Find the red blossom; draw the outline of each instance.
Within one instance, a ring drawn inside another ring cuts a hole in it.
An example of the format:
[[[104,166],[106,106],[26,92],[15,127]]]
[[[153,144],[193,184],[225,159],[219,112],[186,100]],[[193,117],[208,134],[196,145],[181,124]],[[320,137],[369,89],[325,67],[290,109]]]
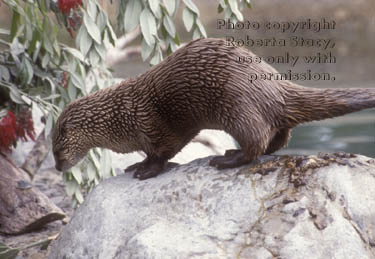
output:
[[[58,0],[58,7],[62,14],[63,14],[65,26],[71,37],[73,38],[73,32],[75,31],[81,26],[82,22],[82,11],[77,8],[82,5],[82,0]]]
[[[30,110],[25,110],[21,112],[16,116],[12,111],[8,111],[7,115],[3,117],[0,121],[0,150],[9,151],[11,146],[19,139],[26,141],[27,139],[26,134],[30,139],[34,140],[35,133],[31,114]]]
[[[82,0],[58,0],[58,7],[63,14],[68,14],[72,8],[73,9],[74,9],[81,5],[82,5]]]
[[[7,115],[2,118],[0,122],[0,149],[2,149],[6,151],[10,151],[10,147],[16,140],[17,139],[16,134],[17,119],[13,112],[9,111],[8,111]]]

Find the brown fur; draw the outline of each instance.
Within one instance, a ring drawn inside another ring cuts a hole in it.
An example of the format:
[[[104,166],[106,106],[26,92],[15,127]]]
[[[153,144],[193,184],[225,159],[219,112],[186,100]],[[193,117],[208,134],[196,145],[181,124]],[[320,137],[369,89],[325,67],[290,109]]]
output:
[[[183,148],[201,129],[216,129],[223,130],[232,135],[241,146],[241,150],[228,152],[226,156],[214,158],[210,163],[219,168],[235,167],[249,162],[264,154],[269,154],[283,147],[289,142],[291,128],[301,123],[329,118],[375,106],[375,89],[319,89],[303,87],[288,81],[274,80],[257,80],[250,83],[248,79],[249,73],[278,73],[275,69],[265,63],[257,64],[241,63],[237,62],[239,56],[253,56],[251,52],[245,49],[226,45],[225,40],[215,39],[201,39],[189,43],[140,76],[74,101],[61,114],[53,134],[53,148],[57,169],[66,170],[75,164],[93,147],[101,147],[110,149],[116,152],[125,153],[136,151],[144,151],[148,157],[142,162],[130,168],[137,170],[134,176],[143,179],[157,175],[164,167],[167,161]]]

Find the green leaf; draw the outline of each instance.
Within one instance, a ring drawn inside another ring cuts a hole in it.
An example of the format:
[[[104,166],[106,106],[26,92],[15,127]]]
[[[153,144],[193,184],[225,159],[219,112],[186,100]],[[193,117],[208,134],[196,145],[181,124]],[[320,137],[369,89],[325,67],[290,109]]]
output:
[[[146,43],[145,39],[142,39],[141,46],[141,52],[142,60],[145,61],[150,55],[153,52],[154,46],[150,46]]]
[[[91,182],[95,179],[96,173],[96,171],[92,163],[88,163],[87,169],[86,170],[89,182]]]
[[[218,8],[218,13],[222,13],[224,9],[219,3]]]
[[[94,22],[96,20],[97,16],[97,7],[95,3],[95,1],[90,0],[88,1],[87,2],[87,12]]]
[[[21,24],[21,17],[19,13],[17,12],[13,12],[13,15],[11,25],[10,36],[10,38],[11,43],[16,36],[18,31]]]
[[[224,17],[225,19],[229,19],[232,15],[232,12],[230,8],[225,8],[224,13]]]
[[[114,46],[115,44],[115,42],[117,39],[116,35],[110,23],[108,23],[106,29],[107,27],[107,32],[109,32],[109,37],[110,35],[109,39],[112,45]]]
[[[191,31],[191,30],[193,27],[195,19],[195,16],[193,12],[192,12],[187,8],[186,7],[183,11],[183,22],[187,31]]]
[[[25,66],[27,71],[27,79],[26,84],[30,84],[32,79],[33,79],[34,71],[33,73],[33,68],[29,60],[27,59],[29,58],[25,58],[24,61]]]
[[[105,14],[101,9],[97,17],[97,25],[98,25],[101,32],[106,28],[107,24],[107,18]]]
[[[193,32],[193,40],[201,38],[201,36],[202,36],[198,27],[195,27],[194,31]]]
[[[23,101],[21,96],[19,92],[16,90],[12,88],[10,91],[10,97],[13,102],[20,104],[24,104],[25,102]]]
[[[171,16],[165,15],[163,21],[164,26],[165,28],[168,32],[171,37],[174,38],[176,34],[176,29],[174,24],[171,18],[169,17]]]
[[[193,0],[183,0],[184,4],[193,12],[197,15],[199,16],[199,10],[196,6],[192,1]]]
[[[239,11],[238,6],[237,0],[228,0],[230,8],[232,11],[236,16],[239,21],[243,21],[243,16],[241,12]]]
[[[155,16],[156,17],[160,17],[161,13],[160,5],[160,1],[158,0],[148,0],[149,5],[152,12]]]
[[[72,80],[70,80],[68,86],[68,95],[70,100],[75,100],[76,98],[77,93],[76,88],[72,82]]]
[[[30,49],[31,52],[32,50],[32,59],[35,64],[37,60],[40,55],[38,54],[40,54],[40,50],[42,45],[40,41],[39,40],[39,33],[35,33],[34,36],[33,42],[32,43],[34,47],[34,49]],[[35,42],[34,40],[35,38]]]
[[[42,99],[45,100],[45,101],[55,99],[60,97],[62,95],[58,94],[51,94],[51,95],[45,98]]]
[[[66,47],[64,47],[64,50],[68,52],[73,56],[78,59],[82,62],[86,61],[85,60],[85,59],[81,52],[74,48]]]
[[[155,40],[154,36],[156,36],[156,30],[157,32],[155,18],[148,8],[145,8],[142,12],[140,16],[140,19],[141,31],[146,42],[149,46],[153,46],[155,44]]]
[[[150,60],[150,64],[153,65],[159,64],[162,60],[163,59],[162,55],[162,51],[160,47],[158,47],[155,51],[154,57]]]
[[[42,68],[46,68],[48,64],[50,61],[50,55],[47,53],[46,53],[43,58],[42,61],[42,65],[41,63],[42,67]]]
[[[175,43],[173,38],[169,37],[166,40],[168,45],[169,53],[167,54],[170,54],[175,51],[177,50],[177,48],[176,43]]]
[[[197,20],[196,18],[196,23],[199,29],[202,36],[206,38],[207,36],[207,34],[204,27],[199,18]]]
[[[92,38],[93,39],[99,44],[101,44],[101,34],[98,27],[97,26],[93,20],[89,15],[85,13],[84,18],[84,23],[87,29],[87,31]]]
[[[106,47],[105,49],[104,45],[101,45],[95,44],[95,48],[100,57],[102,61],[105,61],[106,59]]]
[[[82,31],[81,33],[81,29],[79,35],[77,35],[77,37],[79,36],[79,45],[78,45],[83,56],[85,57],[88,53],[93,43],[93,41],[91,37],[89,35],[86,28],[83,26],[81,26]]]
[[[180,40],[178,36],[178,35],[177,33],[174,39],[173,39],[176,44],[179,45],[180,45]]]
[[[79,190],[79,186],[75,181],[69,180],[67,181],[65,182],[65,186],[66,192],[69,197],[72,197],[75,193],[78,188]],[[69,179],[69,173],[66,173],[66,177]]]
[[[100,163],[94,151],[95,150],[90,150],[89,153],[89,155],[91,159],[94,164],[95,168],[98,169],[100,168]]]
[[[52,95],[53,94],[55,94],[56,90],[56,86],[54,81],[48,76],[44,76],[42,79],[50,85]]]
[[[112,164],[111,160],[110,151],[108,150],[103,150],[103,153],[101,159],[101,166],[100,170],[102,174],[103,178],[107,178],[111,176],[110,171],[111,173],[111,164]]]
[[[46,51],[52,56],[54,56],[52,43],[51,43],[49,38],[47,34],[43,34],[43,37],[42,44]]]
[[[53,114],[54,113],[50,112],[47,117],[45,129],[44,129],[46,140],[47,138],[51,132],[53,124]]]
[[[75,75],[77,74],[73,72],[71,73],[70,74],[71,78],[70,76],[71,81],[75,87],[76,87],[82,91],[85,89],[85,85],[83,79],[79,76]]]
[[[163,2],[167,11],[169,15],[169,16],[173,16],[176,10],[176,1],[174,0],[163,0]]]
[[[81,172],[79,168],[77,167],[73,167],[71,170],[72,174],[74,178],[78,184],[81,184],[82,182],[83,181]]]
[[[79,204],[82,204],[84,200],[83,196],[79,188],[77,188],[74,195]]]
[[[91,64],[95,66],[96,65],[100,62],[100,57],[95,48],[93,48],[89,53],[89,59]]]
[[[5,80],[5,81],[9,81],[10,79],[10,74],[8,68],[4,66],[0,65],[0,80],[1,78]]]
[[[138,25],[140,16],[142,9],[141,1],[137,0],[130,0],[127,4],[125,12],[124,20],[124,24],[125,32],[129,32],[135,28]]]

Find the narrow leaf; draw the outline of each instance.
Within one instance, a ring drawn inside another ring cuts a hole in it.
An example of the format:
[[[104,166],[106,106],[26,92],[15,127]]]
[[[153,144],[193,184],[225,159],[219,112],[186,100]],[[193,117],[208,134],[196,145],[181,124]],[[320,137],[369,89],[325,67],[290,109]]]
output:
[[[169,15],[169,16],[173,16],[176,10],[176,1],[174,0],[163,0],[163,2],[167,11]]]
[[[79,204],[82,204],[84,200],[83,196],[79,188],[77,188],[74,195]]]
[[[31,83],[31,81],[33,78],[34,73],[33,68],[30,62],[26,57],[24,60],[24,62],[26,67],[27,73],[28,74],[27,81],[26,83],[29,84]]]
[[[199,10],[195,4],[194,4],[192,0],[183,0],[184,4],[193,12],[199,16]]]
[[[79,45],[79,47],[81,51],[83,56],[85,57],[89,51],[93,43],[93,41],[91,37],[89,35],[86,28],[83,26],[81,26],[82,31],[79,36],[80,36]]]
[[[84,23],[90,36],[99,44],[101,44],[101,34],[98,27],[97,26],[90,16],[85,13],[84,18]]]
[[[97,16],[97,8],[95,3],[96,2],[91,0],[87,1],[87,12],[90,16],[92,19],[93,20],[95,21]]]
[[[140,14],[142,10],[142,8],[141,1],[137,0],[130,0],[127,4],[124,17],[124,24],[125,32],[129,32],[135,28],[138,25],[139,21]]]
[[[156,35],[156,30],[157,32],[156,26],[156,22],[154,17],[148,8],[145,8],[142,12],[140,16],[140,19],[141,31],[146,42],[149,46],[153,46],[155,42],[154,35]]]
[[[77,189],[79,188],[78,184],[74,181],[69,180],[65,182],[65,186],[66,192],[69,197],[71,197],[75,194],[76,190]],[[69,177],[67,172],[67,177]]]
[[[235,15],[239,21],[243,21],[243,16],[241,12],[239,11],[238,6],[237,0],[228,0],[230,8]]]
[[[165,15],[163,21],[164,26],[165,28],[168,32],[171,37],[174,38],[176,33],[176,29],[174,23],[170,17],[171,16]]]
[[[50,60],[50,55],[47,53],[46,53],[43,58],[42,60],[42,64],[41,64],[43,68],[46,68]]]
[[[201,36],[202,36],[198,27],[195,27],[194,31],[193,32],[193,40],[201,38]]]
[[[66,47],[64,47],[64,50],[68,52],[73,56],[83,62],[84,62],[84,58],[85,59],[81,52],[74,48]]]
[[[82,176],[81,172],[78,167],[73,167],[71,171],[74,178],[79,185],[82,183]]]
[[[76,98],[77,93],[76,88],[72,82],[71,79],[68,85],[68,95],[70,100],[75,100]]]
[[[24,104],[24,101],[23,101],[21,96],[19,92],[16,90],[15,90],[12,88],[10,92],[10,96],[12,101],[19,104]]]
[[[199,18],[197,18],[196,21],[196,23],[199,29],[201,34],[202,34],[202,36],[206,38],[207,36],[207,34],[204,27]]]
[[[154,46],[150,46],[146,43],[145,39],[142,39],[141,48],[141,52],[142,60],[144,61],[149,57],[152,52],[154,48]]]
[[[160,14],[160,4],[159,0],[148,0],[149,5],[152,12],[155,16],[161,15]]]
[[[195,18],[195,16],[193,12],[192,12],[187,8],[186,7],[183,11],[183,22],[187,31],[191,31],[192,28],[194,24]]]

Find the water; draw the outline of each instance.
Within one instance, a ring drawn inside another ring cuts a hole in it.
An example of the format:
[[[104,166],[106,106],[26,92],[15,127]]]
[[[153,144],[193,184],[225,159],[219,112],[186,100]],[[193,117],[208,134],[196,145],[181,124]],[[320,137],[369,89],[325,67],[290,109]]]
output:
[[[310,123],[296,127],[292,132],[292,137],[288,146],[277,153],[281,154],[316,154],[319,152],[334,152],[341,151],[365,155],[371,157],[375,157],[375,109],[357,112],[333,119]]]

